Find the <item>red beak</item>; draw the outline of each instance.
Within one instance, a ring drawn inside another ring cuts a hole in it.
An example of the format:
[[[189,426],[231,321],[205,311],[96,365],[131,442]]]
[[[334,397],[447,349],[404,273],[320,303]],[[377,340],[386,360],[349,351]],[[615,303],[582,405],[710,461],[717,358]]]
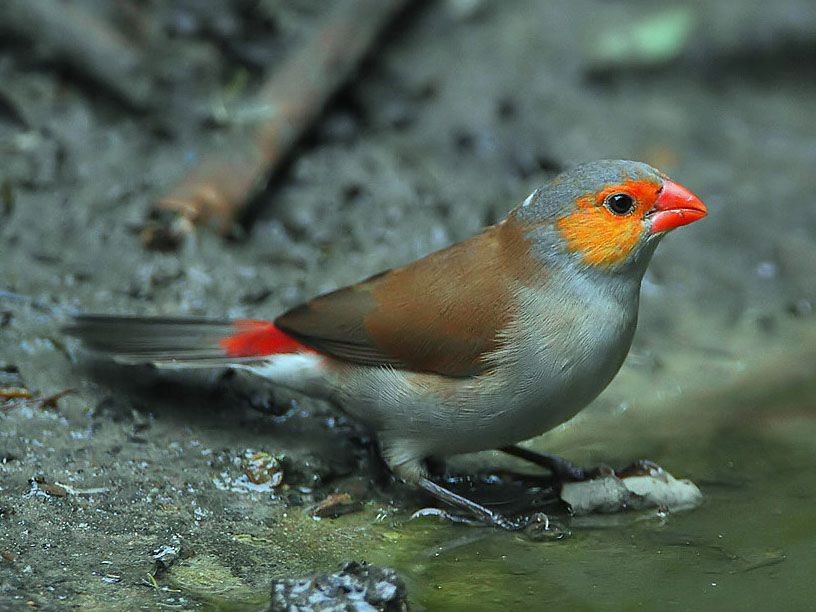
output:
[[[650,230],[651,234],[666,232],[681,226],[689,224],[702,218],[707,215],[707,208],[700,199],[684,187],[670,180],[664,180],[663,187],[649,215],[651,222]]]

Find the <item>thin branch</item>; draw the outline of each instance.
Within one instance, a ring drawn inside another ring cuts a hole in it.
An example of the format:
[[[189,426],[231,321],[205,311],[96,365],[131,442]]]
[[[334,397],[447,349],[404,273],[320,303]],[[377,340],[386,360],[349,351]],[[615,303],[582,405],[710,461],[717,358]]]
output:
[[[345,0],[337,5],[311,37],[267,79],[250,105],[257,119],[250,132],[239,130],[228,145],[208,156],[179,183],[158,200],[158,207],[179,213],[192,222],[216,221],[224,233],[231,231],[234,220],[257,193],[265,186],[269,176],[289,153],[293,146],[320,115],[331,96],[348,79],[384,28],[412,0]]]

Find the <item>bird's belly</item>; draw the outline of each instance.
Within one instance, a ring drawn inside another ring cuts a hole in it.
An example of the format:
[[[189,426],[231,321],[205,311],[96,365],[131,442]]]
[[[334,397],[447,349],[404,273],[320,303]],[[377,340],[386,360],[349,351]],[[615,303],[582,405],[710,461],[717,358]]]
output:
[[[462,404],[449,407],[457,415],[449,419],[444,428],[437,428],[435,433],[443,433],[433,437],[444,443],[451,453],[469,452],[493,448],[522,441],[539,435],[570,419],[587,405],[603,390],[614,375],[612,368],[591,368],[575,374],[567,373],[551,376],[540,376],[534,385],[519,385],[517,381],[507,381],[497,384],[498,389],[487,388],[471,396],[463,393],[467,405]]]
[[[515,373],[504,383],[507,400],[505,406],[501,405],[501,393],[494,395],[495,407],[489,418],[489,426],[506,444],[521,441],[541,434],[569,420],[596,398],[615,376],[625,355],[618,349],[597,357],[592,357],[575,362],[547,362]]]
[[[412,441],[412,453],[424,455],[449,455],[489,449],[531,438],[547,431],[569,419],[595,398],[613,378],[628,348],[628,342],[624,348],[608,351],[597,360],[583,358],[575,363],[559,361],[528,362],[525,368],[499,370],[473,379],[447,379],[432,374],[408,373],[371,367],[364,376],[355,377],[357,384],[348,389],[339,403],[351,414],[366,423],[385,437]]]

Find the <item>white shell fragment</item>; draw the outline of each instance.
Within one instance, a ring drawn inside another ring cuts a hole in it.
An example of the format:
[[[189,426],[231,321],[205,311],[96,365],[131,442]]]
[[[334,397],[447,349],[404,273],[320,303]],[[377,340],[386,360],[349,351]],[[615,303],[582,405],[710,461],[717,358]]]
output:
[[[569,505],[574,515],[580,516],[595,513],[615,513],[630,510],[638,510],[654,507],[664,507],[670,510],[686,509],[699,505],[702,501],[702,493],[694,483],[685,479],[679,480],[662,470],[649,473],[620,477],[613,474],[580,482],[566,483],[562,486],[561,499]]]

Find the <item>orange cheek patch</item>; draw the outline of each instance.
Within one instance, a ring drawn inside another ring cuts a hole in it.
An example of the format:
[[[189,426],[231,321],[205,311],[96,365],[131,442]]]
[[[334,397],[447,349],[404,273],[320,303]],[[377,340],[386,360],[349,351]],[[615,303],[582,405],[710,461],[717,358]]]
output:
[[[625,260],[639,241],[642,231],[639,216],[634,215],[617,219],[611,218],[604,208],[594,208],[590,210],[581,210],[558,220],[555,225],[567,243],[568,250],[581,253],[585,262],[591,265],[606,267],[620,263]]]
[[[609,186],[597,193],[586,194],[576,201],[577,211],[556,221],[556,226],[566,242],[569,251],[581,253],[584,261],[588,264],[603,267],[609,267],[623,262],[640,241],[643,230],[642,218],[645,211],[651,208],[659,192],[659,185],[648,181],[627,181],[621,184]],[[628,216],[616,216],[602,205],[606,197],[614,193],[626,193],[634,197],[639,206]]]

